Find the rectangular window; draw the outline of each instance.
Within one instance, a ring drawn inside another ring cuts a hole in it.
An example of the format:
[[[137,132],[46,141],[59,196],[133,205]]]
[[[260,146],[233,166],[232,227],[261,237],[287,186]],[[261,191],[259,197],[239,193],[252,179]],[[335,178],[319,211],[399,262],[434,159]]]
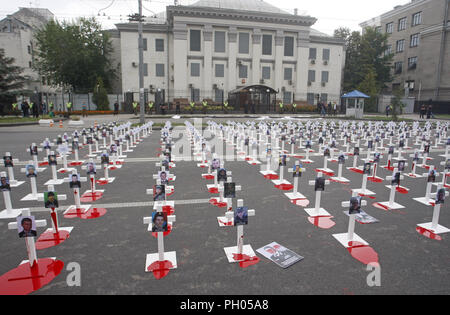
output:
[[[315,100],[315,96],[314,93],[307,93],[307,101],[308,105],[314,105]]]
[[[270,80],[270,76],[271,68],[269,67],[262,67],[262,79],[265,80]]]
[[[418,13],[413,14],[412,19],[412,26],[416,26],[422,24],[422,12],[418,12]]]
[[[385,50],[385,55],[389,55],[392,54],[392,45],[387,45],[386,52]]]
[[[164,52],[164,39],[155,39],[155,51],[158,52]]]
[[[144,76],[148,76],[148,63],[144,63],[143,68],[143,70]]]
[[[215,102],[222,103],[223,103],[224,94],[224,90],[218,89],[216,89],[215,92]]]
[[[399,53],[404,51],[404,40],[398,40],[396,43],[396,52]]]
[[[395,74],[401,74],[402,72],[403,62],[395,62],[394,65]]]
[[[287,92],[286,90],[283,94],[283,103],[286,104],[290,104],[292,101],[292,92]]]
[[[28,54],[32,54],[31,47],[30,45],[27,46],[28,52]]]
[[[294,56],[294,37],[285,37],[284,40],[284,56]]]
[[[201,31],[199,30],[190,30],[190,51],[195,51],[200,52],[201,50]]]
[[[329,61],[330,57],[330,49],[323,49],[323,60],[325,61]]]
[[[192,89],[191,92],[191,100],[194,102],[198,102],[200,99],[200,89]]]
[[[200,63],[191,63],[191,77],[200,77]]]
[[[215,36],[214,47],[216,53],[224,53],[225,51],[225,37],[226,33],[223,31],[215,31]]]
[[[317,53],[317,49],[315,48],[310,48],[309,51],[309,57],[310,61],[312,59],[314,59],[315,61]]]
[[[327,83],[329,79],[329,72],[327,71],[322,71],[321,76],[322,76],[321,81],[322,82],[323,82]]]
[[[398,27],[398,31],[401,31],[406,29],[407,19],[405,16],[404,18],[400,19],[399,22]]]
[[[239,54],[249,54],[249,33],[239,33]]]
[[[263,35],[262,46],[262,54],[265,55],[272,55],[272,35]]]
[[[393,22],[386,24],[386,33],[391,34],[393,33]]]
[[[417,65],[417,57],[411,57],[409,58],[408,59],[408,70],[411,70],[416,69]]]
[[[215,77],[224,77],[224,64],[216,64],[215,67]]]
[[[292,68],[285,68],[284,71],[284,80],[292,80]]]
[[[315,70],[309,70],[308,73],[308,81],[311,82],[315,82]]]
[[[156,64],[156,77],[164,77],[165,75],[165,73],[164,64]]]
[[[410,41],[410,47],[417,47],[419,44],[419,34],[413,34],[412,36],[411,34]]]
[[[147,51],[148,45],[147,46],[148,42],[147,44],[147,38],[143,38],[142,41],[143,39],[143,50],[146,51]]]
[[[239,78],[243,79],[244,77],[244,79],[248,77],[247,70],[248,70],[248,66],[244,65],[239,65]]]
[[[377,33],[381,33],[382,32],[382,28],[383,27],[380,26],[376,27],[376,31]]]

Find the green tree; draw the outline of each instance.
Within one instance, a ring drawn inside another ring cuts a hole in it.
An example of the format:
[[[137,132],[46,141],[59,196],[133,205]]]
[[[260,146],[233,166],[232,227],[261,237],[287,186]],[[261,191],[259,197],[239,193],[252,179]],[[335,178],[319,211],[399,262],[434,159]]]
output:
[[[102,78],[98,77],[96,85],[94,88],[93,97],[93,103],[97,105],[97,110],[110,110],[109,105],[109,101],[106,89],[105,89]]]
[[[362,82],[358,85],[357,89],[362,92],[371,97],[365,101],[365,110],[369,112],[377,112],[377,98],[379,91],[377,85],[375,69],[371,66],[367,66],[365,71],[366,75]]]
[[[48,78],[55,84],[72,87],[74,92],[81,93],[91,92],[96,83],[98,77],[101,77],[106,88],[110,90],[111,84],[111,80],[115,78],[115,71],[112,69],[110,57],[113,50],[109,34],[101,29],[100,24],[93,18],[81,18],[74,23],[51,21],[45,27],[38,31],[35,37],[37,44],[37,58],[35,64],[35,69]]]
[[[20,67],[15,65],[15,59],[13,58],[6,57],[4,49],[0,49],[0,107],[2,107],[2,113],[4,107],[5,109],[7,104],[12,104],[15,100],[15,95],[20,93],[27,79],[26,77],[22,75],[23,69]]]
[[[397,121],[398,119],[398,114],[401,113],[405,105],[404,104],[401,100],[404,95],[404,91],[401,90],[403,89],[398,88],[396,90],[395,88],[393,92],[392,107],[392,116],[394,121]]]

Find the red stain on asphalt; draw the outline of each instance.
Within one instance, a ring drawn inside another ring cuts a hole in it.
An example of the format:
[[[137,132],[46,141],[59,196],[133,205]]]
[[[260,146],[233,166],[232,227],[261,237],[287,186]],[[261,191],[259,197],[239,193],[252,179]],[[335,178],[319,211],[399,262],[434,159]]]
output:
[[[245,268],[251,266],[251,265],[255,265],[260,261],[259,257],[255,256],[251,257],[247,255],[243,254],[233,254],[233,258],[234,260],[239,261],[239,265],[241,268]]]
[[[294,199],[290,201],[292,202],[290,203],[294,203],[293,204],[298,206],[305,207],[309,205],[310,203],[311,202],[307,199]]]
[[[368,195],[362,194],[364,193],[359,193],[358,196],[362,197],[366,197],[370,199],[374,199],[372,200],[376,199],[376,197]]]
[[[348,169],[351,171],[359,174],[363,174],[363,170],[362,170],[358,168],[352,168],[354,167]]]
[[[442,239],[442,237],[436,234],[430,230],[426,229],[422,227],[416,227],[416,231],[420,234],[430,239],[441,241]]]
[[[315,170],[318,174],[319,172],[325,174],[323,175],[332,176],[336,175],[333,173],[335,172],[327,172],[320,169],[317,169]]]
[[[318,216],[314,217],[308,217],[308,221],[312,224],[322,229],[329,229],[333,227],[336,223],[332,220],[333,216]]]
[[[269,180],[275,180],[279,179],[279,176],[275,174],[267,174],[269,175],[264,175],[264,179],[265,178]]]
[[[40,250],[56,246],[62,243],[67,239],[69,238],[70,234],[69,232],[62,230],[57,233],[53,233],[53,231],[46,232],[41,234],[36,242],[36,250]]]
[[[208,180],[213,180],[214,179],[214,175],[202,175],[202,178]]]
[[[274,187],[280,190],[287,191],[292,190],[294,186],[290,184],[282,184],[278,185],[274,185]]]
[[[149,271],[153,272],[154,277],[158,280],[163,278],[169,274],[170,269],[174,267],[173,266],[171,262],[167,260],[163,261],[157,261],[151,264],[147,269]]]
[[[391,209],[387,206],[383,205],[379,203],[373,203],[372,205],[377,208],[387,211],[388,211]]]
[[[347,249],[352,256],[352,257],[366,265],[370,263],[379,263],[379,258],[377,253],[370,246],[357,242],[350,242],[347,244],[351,247],[347,248]]]
[[[409,190],[403,187],[398,187],[397,185],[396,190],[396,191],[402,194],[408,194]]]
[[[367,179],[372,182],[379,183],[383,182],[383,179],[378,177],[368,177]]]
[[[209,193],[214,194],[215,194],[219,193],[218,188],[219,187],[213,187],[208,189]]]

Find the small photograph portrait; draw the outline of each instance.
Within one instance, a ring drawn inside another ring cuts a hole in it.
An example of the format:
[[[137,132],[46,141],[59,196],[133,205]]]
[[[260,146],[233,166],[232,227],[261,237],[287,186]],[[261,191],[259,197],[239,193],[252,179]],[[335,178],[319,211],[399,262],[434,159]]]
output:
[[[57,193],[55,192],[44,192],[44,198],[45,208],[52,208],[54,209],[59,207]]]
[[[396,173],[393,178],[391,182],[392,185],[400,185],[400,172],[396,172]]]
[[[286,141],[286,135],[284,134],[282,135],[281,136],[281,141]]]
[[[12,156],[4,156],[3,158],[4,162],[4,166],[7,167],[11,167],[15,166],[13,164],[13,160]]]
[[[363,175],[364,174],[370,175],[371,171],[371,163],[364,163],[363,171]]]
[[[279,158],[279,166],[286,166],[287,160],[287,155],[280,155]]]
[[[247,136],[244,141],[244,145],[247,146],[249,146],[249,139]]]
[[[164,157],[168,162],[172,162],[171,157],[171,152],[167,151],[164,153]]]
[[[87,174],[90,175],[96,174],[96,165],[92,162],[88,162],[87,165],[86,170],[87,168]]]
[[[220,159],[214,158],[211,163],[211,168],[212,170],[216,170],[220,168]]]
[[[110,154],[118,153],[117,152],[117,146],[116,144],[112,144],[110,147]]]
[[[56,155],[49,155],[48,158],[48,162],[50,166],[55,165],[57,165],[57,162]]]
[[[292,177],[302,177],[302,165],[300,164],[298,165],[294,165],[294,167],[292,169]]]
[[[37,175],[36,170],[34,165],[30,164],[29,164],[25,166],[26,172],[26,177],[30,178],[31,177],[37,177]]]
[[[158,174],[158,178],[160,179],[161,183],[161,185],[168,185],[169,183],[169,176],[170,176],[169,172],[165,171],[159,171]]]
[[[0,191],[11,191],[10,182],[8,177],[0,177]]]
[[[324,157],[330,157],[331,156],[330,152],[330,148],[326,147],[324,150]]]
[[[375,139],[375,142],[379,143],[381,140],[379,135],[377,135]]]
[[[306,140],[306,145],[304,146],[308,149],[311,149],[311,140]]]
[[[166,199],[165,190],[165,185],[154,185],[153,190],[153,200],[156,201],[163,201]]]
[[[294,137],[290,137],[290,143],[291,145],[295,144],[296,140],[296,138]]]
[[[414,162],[418,162],[419,160],[419,152],[415,152],[414,155],[413,160]]]
[[[93,142],[93,138],[94,137],[90,136],[86,138],[88,139],[86,140],[88,145],[90,145],[95,144]]]
[[[389,149],[388,154],[393,155],[394,153],[394,146],[390,146]]]
[[[156,212],[156,211],[152,213],[152,232],[167,232],[168,230],[168,226],[167,213],[161,212]]]
[[[445,196],[445,190],[446,189],[442,188],[440,189],[439,189],[436,195],[435,205],[436,204],[444,204]]]
[[[380,160],[381,154],[377,152],[377,154],[376,152],[373,156],[373,163],[380,163]]]
[[[361,197],[352,197],[350,200],[349,214],[359,214],[361,211]]]
[[[341,154],[340,156],[339,154],[338,160],[338,164],[340,164],[344,165],[345,163],[345,155]]]
[[[103,153],[101,156],[101,164],[108,164],[108,166],[110,162],[108,153]]]
[[[424,153],[430,153],[430,144],[428,144],[424,146]]]
[[[45,149],[49,149],[50,150],[51,148],[49,140],[44,140],[43,144],[43,148]]]
[[[248,207],[236,207],[234,211],[234,226],[244,225],[248,225]]]
[[[332,148],[336,148],[336,144],[335,140],[332,140],[330,147]]]
[[[201,148],[202,146],[202,151],[205,151],[206,149],[206,143],[202,143]]]
[[[30,153],[33,157],[33,155],[38,155],[38,147],[36,146],[31,146],[29,147]]]
[[[235,198],[236,196],[235,183],[224,183],[224,197],[227,198]]]
[[[436,179],[436,172],[433,168],[433,170],[430,170],[428,174],[427,182],[429,182],[434,183]]]
[[[368,149],[372,149],[373,147],[373,140],[369,140],[368,143]]]
[[[130,135],[127,133],[125,136],[125,140],[130,141],[131,139]]]
[[[19,236],[20,238],[31,237],[37,237],[35,218],[34,216],[20,216],[18,217],[17,218],[17,223]]]
[[[315,191],[324,191],[325,189],[325,178],[323,177],[317,177],[315,181]]]
[[[69,176],[69,185],[71,189],[77,188],[81,188],[81,184],[79,175],[77,174],[72,174],[70,175]]]
[[[63,140],[62,137],[58,137],[56,143],[58,145],[59,145],[63,144]]]
[[[402,148],[404,147],[404,140],[400,140],[399,143],[399,147]]]
[[[399,161],[398,164],[398,170],[399,172],[403,172],[405,169],[405,167],[406,161],[402,160],[403,161]]]
[[[354,153],[353,151],[354,156],[359,156],[360,154],[360,148],[359,147],[355,147],[354,149]]]
[[[318,141],[319,144],[323,144],[324,142],[323,138],[321,136]]]
[[[222,182],[226,182],[227,180],[227,170],[223,168],[222,168],[218,170],[217,177],[217,181]]]

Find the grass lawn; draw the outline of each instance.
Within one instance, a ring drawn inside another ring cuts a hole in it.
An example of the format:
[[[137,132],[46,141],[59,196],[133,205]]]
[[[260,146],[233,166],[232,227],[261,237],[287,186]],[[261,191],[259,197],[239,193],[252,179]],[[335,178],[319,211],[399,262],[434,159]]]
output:
[[[23,123],[21,122],[35,122],[40,120],[41,119],[49,119],[49,116],[41,116],[38,118],[28,117],[24,118],[19,116],[20,117],[0,117],[0,124]]]

